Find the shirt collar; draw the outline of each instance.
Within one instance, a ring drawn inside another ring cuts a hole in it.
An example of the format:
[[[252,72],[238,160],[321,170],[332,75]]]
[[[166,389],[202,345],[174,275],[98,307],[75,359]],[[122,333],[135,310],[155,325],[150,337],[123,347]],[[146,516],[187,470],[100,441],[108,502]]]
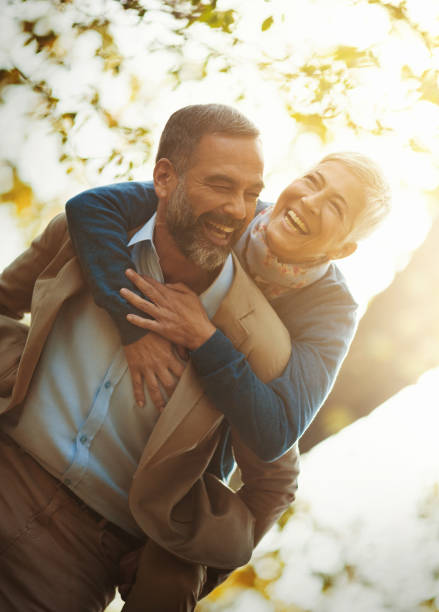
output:
[[[143,241],[150,241],[153,245],[153,239],[154,231],[156,220],[156,212],[135,234],[134,234],[128,243],[128,246],[132,246],[137,243]]]
[[[229,254],[220,272],[213,282],[199,297],[210,320],[214,316],[220,305],[231,287],[234,275],[234,268],[232,256],[233,255]]]

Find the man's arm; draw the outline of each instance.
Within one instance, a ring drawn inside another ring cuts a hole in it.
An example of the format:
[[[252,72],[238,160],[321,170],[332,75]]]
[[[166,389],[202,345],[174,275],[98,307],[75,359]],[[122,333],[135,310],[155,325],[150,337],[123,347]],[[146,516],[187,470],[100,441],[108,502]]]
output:
[[[289,331],[292,339],[292,355],[283,375],[267,384],[259,380],[245,358],[219,330],[191,355],[193,363],[208,396],[236,429],[250,449],[265,461],[272,461],[281,456],[303,433],[319,409],[331,388],[354,333],[356,306],[336,269],[332,267],[324,278],[310,286],[279,299],[273,305]],[[86,192],[69,201],[67,211],[70,233],[86,276],[98,303],[110,313],[119,329],[125,344],[145,334],[146,330],[131,325],[126,319],[128,312],[144,316],[142,312],[137,312],[120,297],[119,288],[127,287],[141,295],[125,276],[125,270],[132,266],[127,245],[127,231],[145,221],[151,213],[151,183],[123,183]]]
[[[43,233],[34,239],[29,247],[9,265],[5,268],[0,276],[0,314],[16,319],[21,319],[25,313],[30,312],[32,296],[36,280],[48,265],[57,249],[61,246],[62,242],[67,236],[65,217],[61,214],[53,218]]]
[[[9,398],[15,383],[19,363],[25,344],[28,331],[28,326],[19,322],[24,313],[30,312],[32,297],[36,281],[48,266],[55,252],[68,237],[64,215],[58,215],[49,224],[45,231],[33,241],[29,248],[4,269],[0,277],[0,398]]]

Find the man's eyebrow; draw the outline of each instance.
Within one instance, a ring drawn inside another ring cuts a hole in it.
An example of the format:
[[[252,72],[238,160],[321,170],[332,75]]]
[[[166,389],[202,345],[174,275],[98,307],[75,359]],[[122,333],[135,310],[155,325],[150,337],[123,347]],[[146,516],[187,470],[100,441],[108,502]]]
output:
[[[324,176],[320,171],[316,170],[315,169],[315,173],[319,179],[321,186],[326,186],[327,182]],[[347,206],[347,203],[343,197],[339,192],[337,192],[335,197],[339,200],[341,201],[344,206]]]
[[[227,175],[219,174],[214,174],[206,177],[207,182],[214,182],[216,181],[226,183],[230,185],[234,185],[238,182],[231,177]],[[259,181],[250,186],[251,189],[255,189],[261,191],[265,186],[262,181]]]
[[[212,182],[218,181],[219,182],[225,182],[229,184],[234,184],[236,181],[229,176],[228,175],[218,174],[214,174],[206,177],[207,181]]]

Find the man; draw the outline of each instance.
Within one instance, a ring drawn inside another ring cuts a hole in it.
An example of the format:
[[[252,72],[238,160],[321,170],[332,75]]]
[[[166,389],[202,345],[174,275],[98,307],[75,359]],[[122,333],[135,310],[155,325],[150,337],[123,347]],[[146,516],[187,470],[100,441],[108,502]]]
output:
[[[189,364],[160,416],[149,399],[142,409],[134,401],[125,354],[110,318],[95,305],[86,289],[69,238],[64,217],[59,215],[22,255],[5,270],[0,279],[0,323],[7,332],[4,337],[23,350],[15,381],[14,356],[1,344],[1,371],[6,373],[2,389],[3,433],[0,466],[2,481],[11,483],[1,494],[0,604],[3,610],[102,610],[111,599],[118,583],[128,591],[134,576],[132,561],[137,562],[136,548],[141,550],[136,583],[129,593],[125,610],[192,610],[198,598],[213,586],[217,577],[247,562],[257,541],[293,499],[297,476],[297,448],[270,464],[264,463],[241,442],[240,430],[232,430],[232,442],[244,485],[236,495],[220,481],[232,458],[224,416],[211,406]],[[163,132],[170,148],[168,157],[158,157],[154,172],[154,185],[159,201],[156,220],[144,226],[134,239],[133,258],[137,269],[171,282],[182,281],[201,295],[217,326],[230,337],[263,381],[278,377],[288,362],[291,344],[287,331],[229,253],[235,236],[251,219],[262,184],[263,167],[257,130],[247,119],[232,109],[217,104],[183,109],[172,116]],[[179,163],[184,168],[195,233],[183,236],[185,224],[178,205]],[[190,150],[179,154],[181,131],[196,133]],[[23,328],[14,322],[30,309],[32,318],[25,346]],[[217,185],[218,176],[230,186],[226,198]],[[269,326],[271,347],[264,339],[263,327]]]

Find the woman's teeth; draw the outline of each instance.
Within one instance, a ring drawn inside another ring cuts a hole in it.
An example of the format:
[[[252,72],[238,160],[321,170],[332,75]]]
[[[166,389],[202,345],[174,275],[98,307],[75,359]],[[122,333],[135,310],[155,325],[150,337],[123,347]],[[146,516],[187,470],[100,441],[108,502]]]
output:
[[[293,210],[289,210],[285,216],[286,221],[289,225],[303,234],[308,234],[309,232],[307,227],[303,221],[297,216]]]

